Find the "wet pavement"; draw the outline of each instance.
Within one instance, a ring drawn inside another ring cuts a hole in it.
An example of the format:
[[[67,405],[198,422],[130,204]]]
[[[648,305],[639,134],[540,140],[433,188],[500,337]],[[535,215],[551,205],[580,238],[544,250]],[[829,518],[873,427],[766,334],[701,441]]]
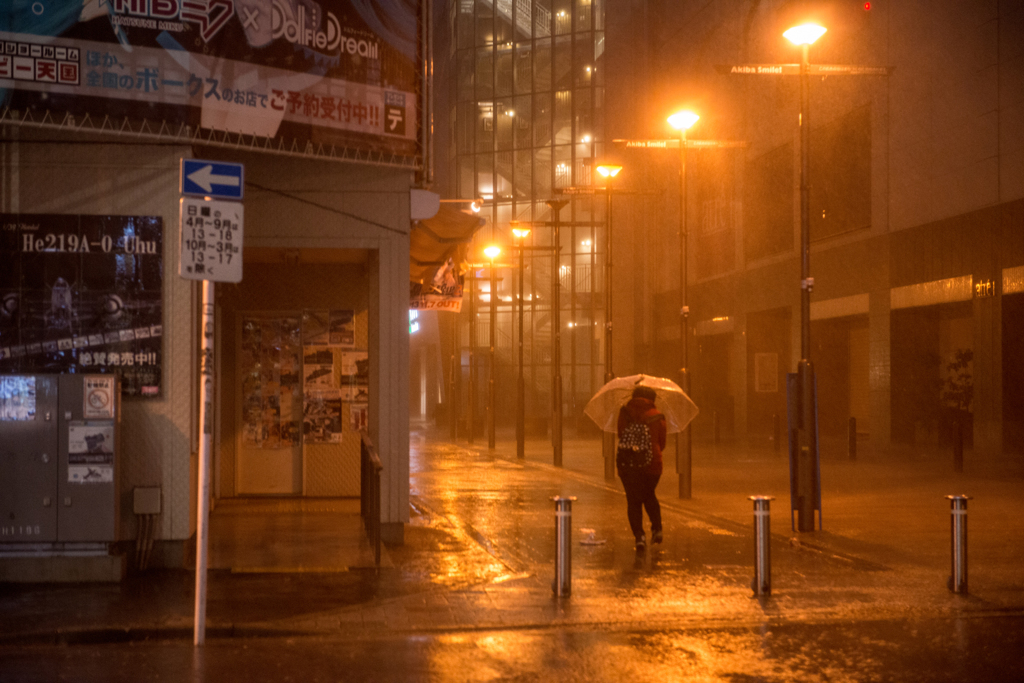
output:
[[[323,564],[320,571],[211,571],[206,646],[192,648],[192,573],[169,571],[139,573],[116,585],[0,585],[0,681],[297,680],[705,680],[709,681],[1024,680],[1024,523],[1016,509],[1024,477],[1011,467],[970,463],[965,473],[954,473],[941,454],[900,458],[823,459],[823,530],[798,535],[790,529],[787,463],[769,449],[695,447],[692,500],[679,500],[671,466],[660,484],[666,543],[635,554],[619,483],[604,481],[599,441],[567,440],[561,469],[551,465],[552,449],[543,441],[529,441],[526,461],[515,460],[515,443],[505,438],[493,452],[484,445],[452,444],[422,429],[411,433],[411,516],[403,546],[387,548],[387,566],[379,570]],[[948,493],[969,493],[970,594],[954,595],[945,586],[950,573]],[[752,494],[777,496],[772,509],[772,596],[755,598],[751,589],[753,574]],[[555,495],[573,496],[572,596],[553,597]]]

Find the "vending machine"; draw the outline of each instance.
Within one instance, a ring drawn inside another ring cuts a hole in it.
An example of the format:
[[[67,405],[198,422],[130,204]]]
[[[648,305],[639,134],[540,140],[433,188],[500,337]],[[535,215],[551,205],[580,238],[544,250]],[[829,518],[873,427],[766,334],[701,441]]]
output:
[[[62,374],[58,375],[0,375],[0,545],[27,543],[48,544],[112,542],[118,540],[118,493],[120,405],[120,382],[114,374]]]

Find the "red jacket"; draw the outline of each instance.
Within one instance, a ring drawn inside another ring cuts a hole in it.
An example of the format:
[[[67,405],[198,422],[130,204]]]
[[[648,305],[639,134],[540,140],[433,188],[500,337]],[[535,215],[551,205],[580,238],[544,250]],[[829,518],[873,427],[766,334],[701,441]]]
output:
[[[663,470],[663,459],[662,452],[666,444],[667,429],[664,417],[656,408],[652,400],[634,396],[620,411],[617,423],[618,434],[621,436],[623,429],[632,421],[646,421],[656,416],[662,417],[652,421],[649,425],[651,436],[653,457],[646,471],[649,474],[660,476]]]

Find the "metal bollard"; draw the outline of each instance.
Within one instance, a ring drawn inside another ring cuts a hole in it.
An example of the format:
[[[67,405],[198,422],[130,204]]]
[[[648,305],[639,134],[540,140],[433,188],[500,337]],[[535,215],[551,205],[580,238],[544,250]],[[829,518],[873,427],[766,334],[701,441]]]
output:
[[[576,497],[555,496],[551,499],[555,502],[555,579],[553,585],[553,590],[556,596],[563,597],[569,596],[571,592],[571,506]]]
[[[948,582],[948,587],[952,592],[966,594],[968,590],[967,555],[967,502],[971,497],[964,495],[950,495],[946,497],[951,501],[951,575]]]
[[[754,543],[755,547],[754,570],[754,577],[751,586],[756,596],[769,596],[771,592],[770,543],[770,501],[775,498],[771,496],[751,496],[747,499],[754,501]]]

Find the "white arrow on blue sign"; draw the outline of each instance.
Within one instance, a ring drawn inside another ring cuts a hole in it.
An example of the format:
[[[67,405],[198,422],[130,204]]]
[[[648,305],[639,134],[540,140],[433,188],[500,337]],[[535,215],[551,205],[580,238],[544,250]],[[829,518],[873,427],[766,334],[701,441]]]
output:
[[[226,199],[239,200],[243,199],[244,183],[244,166],[240,164],[218,162],[203,160],[182,158],[181,163],[180,186],[180,194]]]

